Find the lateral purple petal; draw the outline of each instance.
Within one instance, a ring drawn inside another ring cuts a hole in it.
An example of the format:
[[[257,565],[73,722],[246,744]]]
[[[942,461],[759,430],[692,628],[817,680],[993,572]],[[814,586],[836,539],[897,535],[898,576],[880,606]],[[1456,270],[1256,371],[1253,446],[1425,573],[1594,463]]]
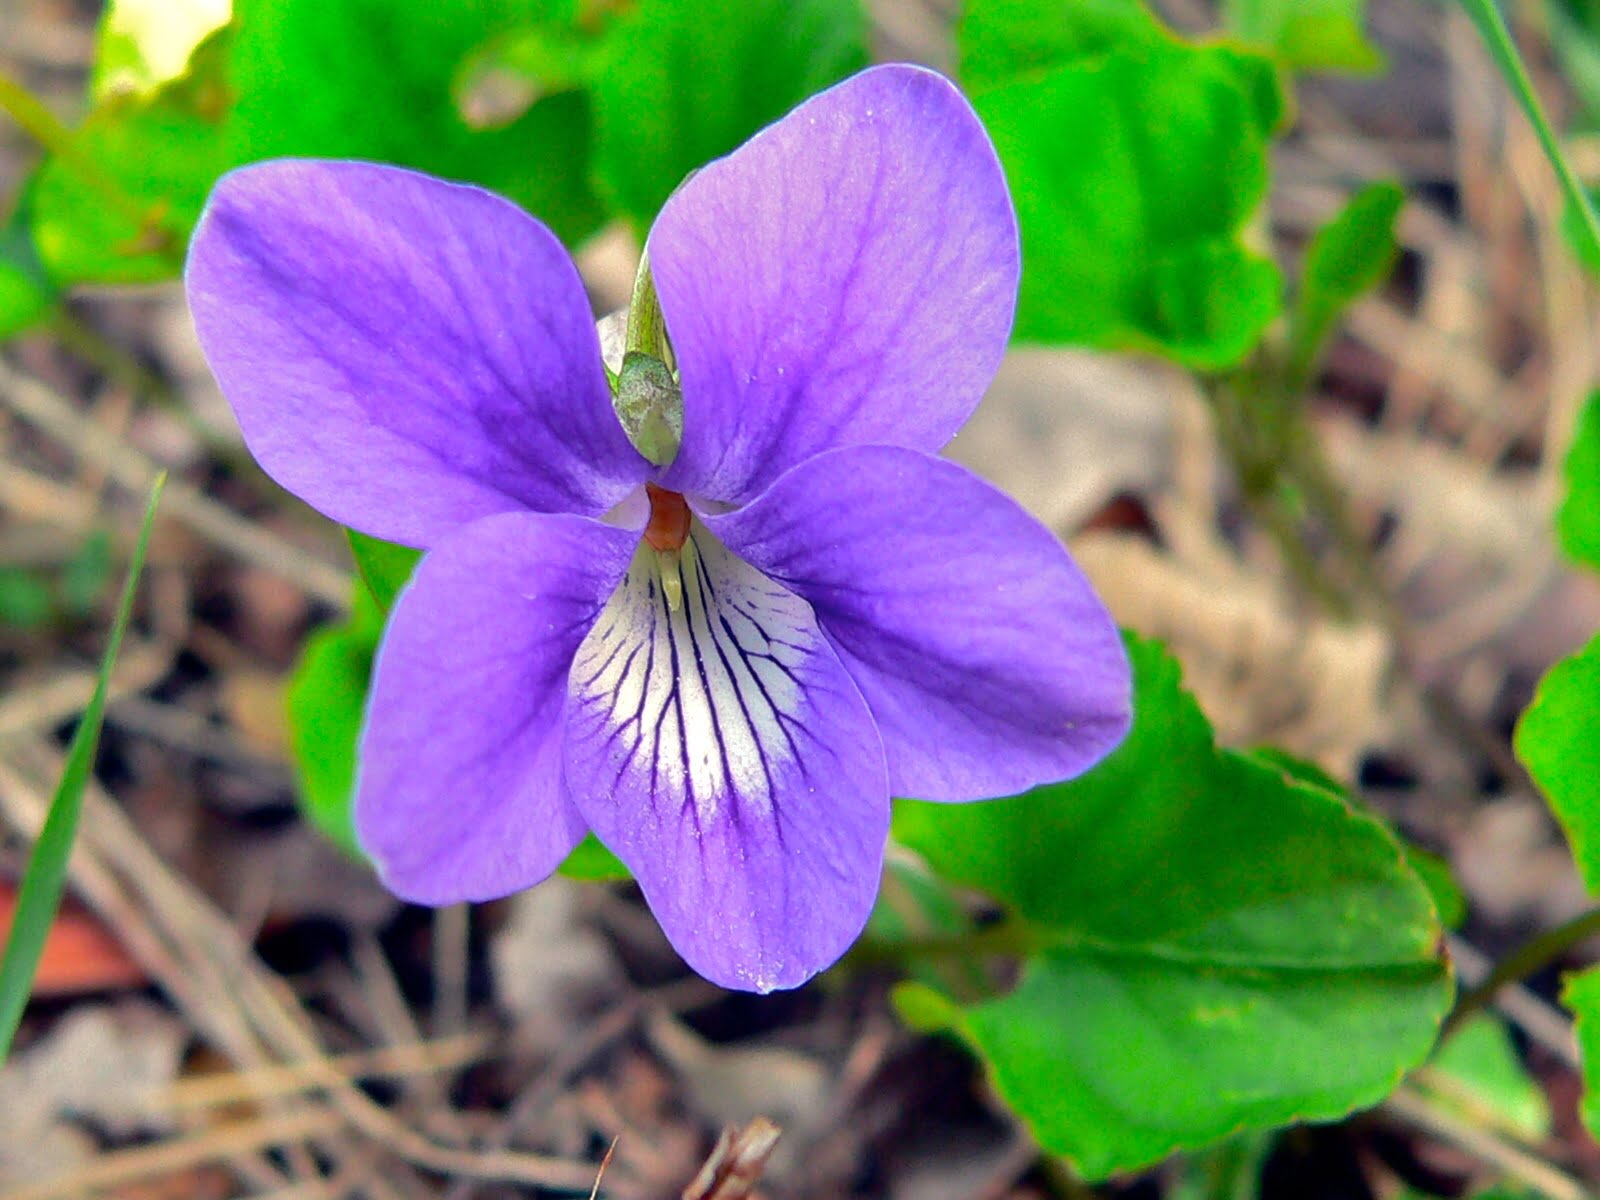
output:
[[[576,269],[553,234],[514,204],[486,192],[396,168],[356,162],[274,160],[235,170],[218,182],[195,233],[185,276],[189,302],[204,352],[257,460],[279,483],[333,519],[380,538],[425,547],[456,526],[498,512],[521,510],[599,514],[645,477],[649,467],[631,447],[612,409],[588,303]]]
[[[450,535],[427,554],[397,602],[378,654],[361,750],[355,817],[359,840],[391,890],[414,903],[440,904],[493,898],[532,885],[551,873],[588,828],[561,789],[561,723],[571,659],[625,570],[639,535],[577,516],[512,513],[487,517]]]
[[[798,985],[837,959],[861,931],[878,889],[888,829],[889,795],[882,748],[866,706],[803,602],[738,560],[697,524],[682,552],[682,601],[675,611],[662,591],[656,552],[641,545],[627,576],[574,660],[565,739],[565,775],[572,801],[601,838],[632,870],[666,935],[692,968],[722,986],[762,992]]]
[[[783,470],[822,451],[853,444],[884,443],[936,451],[963,425],[996,371],[1011,329],[1019,276],[1017,230],[1002,171],[986,134],[969,105],[946,79],[922,68],[896,64],[868,70],[811,99],[729,156],[700,169],[666,204],[649,236],[650,263],[684,386],[684,442],[664,485],[721,501],[742,502],[771,483]]]
[[[1084,771],[1119,743],[1131,722],[1130,672],[1115,624],[1060,541],[1007,497],[954,463],[896,447],[859,447],[824,454],[793,469],[749,506],[705,521],[734,553],[804,597],[872,710],[884,743],[893,794],[932,800],[963,801],[1006,795]]]

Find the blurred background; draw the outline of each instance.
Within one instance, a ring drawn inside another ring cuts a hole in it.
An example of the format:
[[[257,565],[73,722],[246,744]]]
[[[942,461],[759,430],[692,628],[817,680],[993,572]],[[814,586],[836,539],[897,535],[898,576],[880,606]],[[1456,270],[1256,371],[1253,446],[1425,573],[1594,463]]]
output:
[[[686,974],[631,888],[559,880],[472,912],[400,906],[346,850],[349,749],[380,618],[364,607],[344,534],[274,487],[250,461],[198,351],[176,278],[187,227],[219,169],[281,152],[385,158],[498,187],[543,216],[574,249],[599,315],[625,304],[643,229],[675,179],[870,56],[954,68],[956,0],[874,0],[843,25],[775,3],[753,37],[813,47],[804,70],[725,38],[738,70],[684,51],[673,63],[719,101],[688,137],[651,139],[656,79],[642,47],[726,6],[620,41],[604,34],[628,0],[582,7],[554,36],[525,30],[568,6],[522,2],[257,4],[257,26],[228,29],[228,0],[163,0],[105,13],[91,0],[0,0],[0,77],[27,91],[0,116],[0,932],[93,679],[144,498],[158,470],[171,471],[134,621],[117,668],[66,905],[53,928],[14,1057],[0,1071],[0,1197],[504,1197],[588,1190],[608,1146],[607,1195],[742,1195],[737,1171],[697,1177],[721,1128],[766,1116],[785,1130],[757,1185],[768,1196],[939,1199],[1093,1195],[1037,1146],[959,1047],[906,1030],[885,1000],[894,974],[865,954],[799,992],[762,998],[724,994]],[[1563,454],[1597,372],[1595,295],[1567,238],[1556,179],[1470,22],[1453,4],[1371,0],[1363,17],[1372,63],[1295,75],[1289,122],[1270,150],[1271,188],[1243,237],[1293,271],[1308,240],[1363,185],[1392,179],[1403,189],[1393,271],[1347,309],[1311,383],[1313,421],[1392,609],[1318,601],[1292,563],[1295,538],[1314,562],[1329,553],[1326,530],[1275,536],[1253,514],[1196,373],[1139,345],[1019,346],[951,454],[1012,493],[1068,541],[1121,622],[1169,643],[1224,743],[1280,745],[1345,781],[1454,872],[1466,907],[1451,947],[1461,973],[1591,905],[1551,816],[1510,755],[1510,731],[1542,672],[1600,627],[1600,585],[1562,565],[1550,531]],[[1103,1195],[1312,1197],[1463,1196],[1498,1178],[1552,1197],[1600,1186],[1600,1151],[1579,1126],[1576,1053],[1551,970],[1508,997],[1515,1032],[1431,1086],[1432,1107],[1398,1099],[1350,1122],[1246,1140],[1099,1186]],[[1534,80],[1582,173],[1600,177],[1600,18],[1588,0],[1510,6]],[[1203,0],[1163,0],[1160,14],[1186,37],[1215,31],[1224,17]],[[580,86],[633,62],[633,84]]]

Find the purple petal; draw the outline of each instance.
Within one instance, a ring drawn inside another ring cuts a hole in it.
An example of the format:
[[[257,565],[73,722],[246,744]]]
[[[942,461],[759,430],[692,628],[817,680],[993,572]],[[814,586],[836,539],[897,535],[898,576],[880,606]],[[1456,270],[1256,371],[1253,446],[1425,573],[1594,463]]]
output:
[[[741,557],[806,598],[870,707],[883,739],[893,794],[960,802],[1005,795],[1081,773],[1119,743],[1131,718],[1130,669],[1113,621],[1060,541],[1003,494],[954,463],[895,447],[858,447],[825,454],[794,469],[748,507],[705,521]]]
[[[884,443],[937,451],[966,420],[995,373],[1011,329],[1019,276],[1017,230],[1003,175],[985,131],[961,94],[941,76],[920,68],[896,65],[867,70],[811,99],[728,157],[702,168],[667,202],[649,237],[650,262],[684,386],[684,442],[664,484],[721,501],[742,501],[771,483],[783,470],[824,450],[855,444]]]
[[[866,706],[801,600],[765,579],[697,526],[682,553],[682,601],[674,612],[663,595],[656,552],[642,544],[623,586],[613,598],[574,660],[565,742],[566,779],[571,798],[598,835],[632,870],[667,936],[696,972],[723,986],[759,991],[796,986],[837,959],[862,929],[878,889],[888,828],[889,796],[881,744]]]
[[[202,347],[255,457],[278,482],[333,519],[378,537],[424,547],[454,527],[492,513],[519,510],[600,514],[645,476],[649,468],[632,448],[612,410],[589,306],[576,269],[554,235],[520,208],[492,194],[396,168],[353,162],[278,160],[236,170],[218,182],[193,238],[186,274],[188,296]]]
[[[485,518],[447,537],[424,557],[394,608],[377,660],[361,750],[355,815],[359,839],[391,890],[411,901],[433,904],[493,898],[529,886],[550,874],[587,828],[561,788],[561,718],[573,655],[625,571],[639,534],[576,516],[512,513]]]

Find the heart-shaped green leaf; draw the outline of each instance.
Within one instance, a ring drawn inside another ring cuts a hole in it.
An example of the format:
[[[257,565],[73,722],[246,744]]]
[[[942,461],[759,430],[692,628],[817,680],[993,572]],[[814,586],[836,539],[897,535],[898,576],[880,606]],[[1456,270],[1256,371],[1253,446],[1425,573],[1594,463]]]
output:
[[[1137,681],[1136,724],[1124,745],[1089,775],[1016,798],[962,806],[902,803],[894,833],[949,879],[983,889],[1008,906],[1028,955],[1020,985],[1004,997],[963,1008],[916,984],[904,997],[922,1023],[948,1024],[989,1063],[997,1087],[1048,1148],[1064,1155],[1091,1179],[1153,1163],[1176,1149],[1203,1145],[1237,1130],[1329,1119],[1376,1102],[1430,1050],[1453,991],[1433,905],[1390,831],[1324,788],[1301,782],[1255,757],[1217,749],[1205,719],[1181,686],[1177,666],[1157,645],[1135,641],[1130,646]]]
[[[967,11],[960,32],[961,75],[1005,165],[1021,227],[1024,269],[1015,334],[1019,340],[1153,351],[1194,366],[1218,369],[1241,361],[1282,307],[1277,267],[1245,244],[1242,234],[1266,195],[1268,146],[1283,117],[1282,97],[1272,60],[1225,46],[1190,46],[1161,27],[1138,0],[977,0]]]

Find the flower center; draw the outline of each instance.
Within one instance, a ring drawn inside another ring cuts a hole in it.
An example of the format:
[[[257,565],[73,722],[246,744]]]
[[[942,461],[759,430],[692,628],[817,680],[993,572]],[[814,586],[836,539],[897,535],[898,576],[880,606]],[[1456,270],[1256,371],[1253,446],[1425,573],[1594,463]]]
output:
[[[643,535],[646,542],[655,550],[663,552],[679,550],[688,538],[691,522],[691,512],[682,494],[661,488],[652,483],[645,484],[650,504],[650,517]]]

